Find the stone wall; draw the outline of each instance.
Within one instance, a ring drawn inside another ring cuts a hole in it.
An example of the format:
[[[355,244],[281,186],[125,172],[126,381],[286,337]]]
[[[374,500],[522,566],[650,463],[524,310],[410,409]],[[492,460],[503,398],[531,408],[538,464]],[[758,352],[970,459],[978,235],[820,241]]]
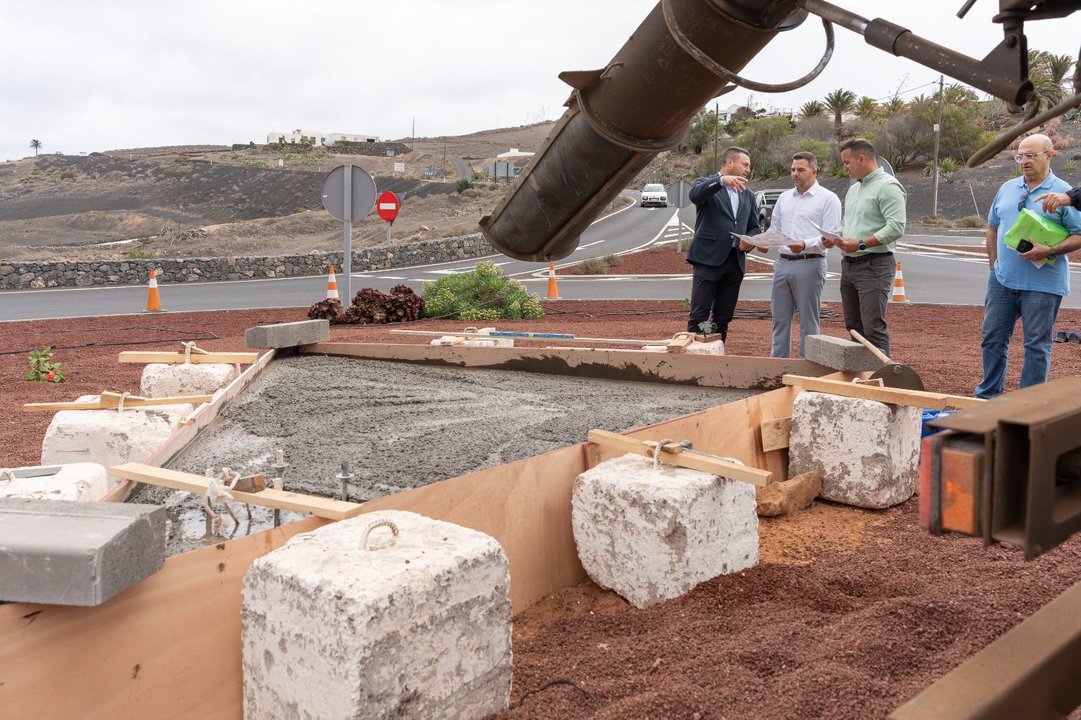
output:
[[[113,285],[141,285],[147,283],[151,266],[158,268],[158,283],[170,283],[306,276],[325,274],[330,263],[340,270],[342,266],[342,253],[331,253],[262,257],[226,257],[140,260],[31,262],[0,262],[0,289],[19,289]],[[359,272],[447,262],[497,253],[480,233],[463,236],[353,250],[352,271]]]

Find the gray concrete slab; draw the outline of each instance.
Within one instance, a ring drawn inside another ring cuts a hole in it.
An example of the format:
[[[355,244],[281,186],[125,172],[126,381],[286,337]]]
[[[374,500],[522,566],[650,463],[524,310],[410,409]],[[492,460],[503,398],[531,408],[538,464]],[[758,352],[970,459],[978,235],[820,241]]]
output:
[[[809,335],[806,341],[806,359],[838,371],[854,372],[879,370],[884,363],[860,343],[833,336],[823,335]]]
[[[330,336],[328,320],[320,319],[258,326],[246,329],[245,334],[245,342],[248,347],[274,349],[295,347],[327,340]]]
[[[86,606],[98,605],[157,571],[163,566],[165,554],[166,509],[151,505],[96,503],[13,498],[0,500],[0,600]]]

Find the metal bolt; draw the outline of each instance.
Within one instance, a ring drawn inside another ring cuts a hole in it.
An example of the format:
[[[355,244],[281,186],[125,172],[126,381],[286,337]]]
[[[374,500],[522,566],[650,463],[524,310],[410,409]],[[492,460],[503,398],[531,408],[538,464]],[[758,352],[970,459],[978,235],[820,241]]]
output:
[[[340,500],[348,500],[348,495],[349,483],[355,475],[349,471],[349,461],[346,459],[341,459],[341,472],[335,477],[340,481],[341,489]]]

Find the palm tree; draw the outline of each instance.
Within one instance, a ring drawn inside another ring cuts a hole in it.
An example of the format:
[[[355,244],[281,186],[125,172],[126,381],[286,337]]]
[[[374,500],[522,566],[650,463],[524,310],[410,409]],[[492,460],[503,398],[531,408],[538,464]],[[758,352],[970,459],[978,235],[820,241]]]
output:
[[[862,119],[872,119],[877,116],[879,109],[878,105],[874,98],[867,96],[862,96],[856,103],[854,109],[855,113]]]
[[[35,156],[37,156],[39,151],[43,146],[43,143],[39,140],[33,138],[28,146],[35,150]]]
[[[906,106],[906,102],[898,96],[895,95],[883,104],[882,107],[883,114],[888,117],[895,115],[904,110]]]
[[[812,100],[805,103],[801,106],[798,114],[801,119],[807,119],[824,115],[826,110],[825,106],[819,100]]]
[[[1071,69],[1074,65],[1074,60],[1067,54],[1058,55],[1039,50],[1029,50],[1028,56],[1029,70],[1029,77],[1033,84],[1036,95],[1046,105],[1054,105],[1061,101],[1066,94],[1064,87]]]
[[[838,139],[840,139],[842,134],[843,114],[850,111],[855,107],[856,101],[856,96],[854,92],[846,89],[837,89],[826,96],[823,101],[825,107],[834,117],[835,127],[837,131]]]

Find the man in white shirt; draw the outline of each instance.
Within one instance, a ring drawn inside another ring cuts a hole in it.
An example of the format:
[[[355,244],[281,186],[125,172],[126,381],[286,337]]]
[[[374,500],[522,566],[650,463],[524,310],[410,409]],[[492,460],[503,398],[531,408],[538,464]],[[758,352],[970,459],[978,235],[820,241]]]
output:
[[[792,156],[791,173],[794,188],[784,193],[775,201],[770,227],[799,242],[780,248],[780,256],[774,267],[771,301],[772,317],[772,357],[791,357],[792,315],[798,310],[800,318],[799,357],[805,357],[805,342],[808,335],[819,333],[820,325],[819,314],[821,293],[825,281],[827,264],[820,230],[837,231],[841,225],[841,202],[836,194],[817,183],[817,159],[810,152],[799,152]]]

